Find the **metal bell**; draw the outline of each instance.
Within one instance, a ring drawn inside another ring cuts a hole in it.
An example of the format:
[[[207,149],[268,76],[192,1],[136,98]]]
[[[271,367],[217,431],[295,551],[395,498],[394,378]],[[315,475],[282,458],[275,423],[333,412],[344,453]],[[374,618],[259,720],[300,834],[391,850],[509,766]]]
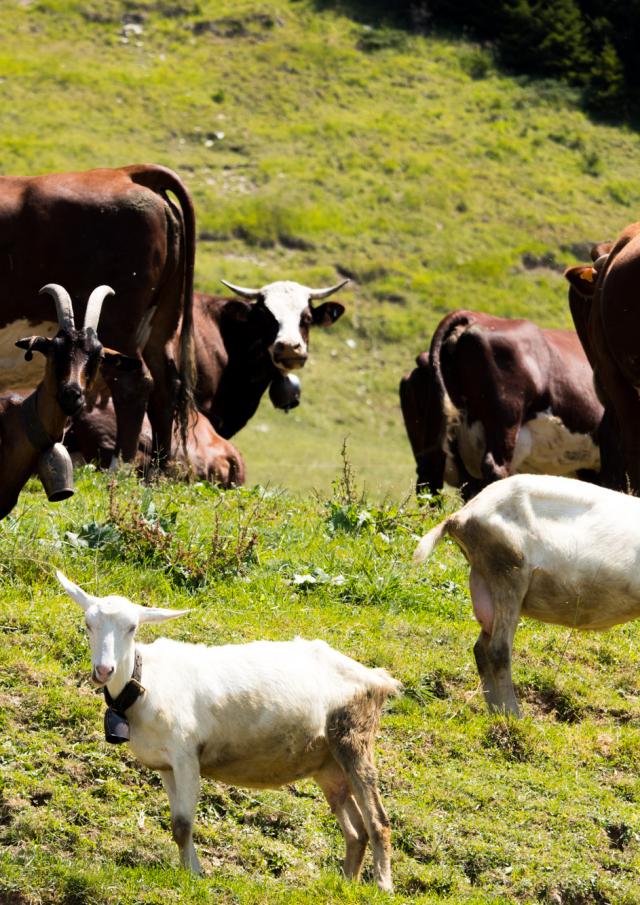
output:
[[[74,494],[73,475],[73,468],[71,459],[68,451],[61,443],[57,442],[39,454],[37,468],[37,472],[50,502],[56,502],[66,499]]]
[[[301,386],[299,379],[295,376],[291,374],[284,375],[280,374],[273,379],[269,387],[269,396],[272,403],[276,408],[282,409],[286,412],[300,404]]]

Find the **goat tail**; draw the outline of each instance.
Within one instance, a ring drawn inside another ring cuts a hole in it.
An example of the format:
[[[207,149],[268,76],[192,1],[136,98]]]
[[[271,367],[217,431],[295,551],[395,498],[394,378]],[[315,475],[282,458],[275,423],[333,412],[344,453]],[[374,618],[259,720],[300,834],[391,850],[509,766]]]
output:
[[[422,537],[417,546],[413,556],[413,562],[417,564],[422,562],[429,558],[438,544],[442,541],[449,531],[449,519],[446,519]]]
[[[402,683],[391,675],[386,669],[379,667],[372,670],[376,677],[376,690],[381,694],[383,701],[388,697],[396,697],[402,692]]]

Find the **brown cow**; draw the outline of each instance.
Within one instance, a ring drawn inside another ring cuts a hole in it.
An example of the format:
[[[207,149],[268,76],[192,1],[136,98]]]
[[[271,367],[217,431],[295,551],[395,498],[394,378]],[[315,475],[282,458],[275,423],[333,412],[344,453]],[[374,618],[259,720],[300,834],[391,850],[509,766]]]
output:
[[[169,455],[173,417],[180,396],[180,415],[186,424],[192,374],[192,309],[195,221],[193,206],[187,190],[176,174],[162,166],[139,165],[120,168],[29,177],[0,177],[0,387],[26,388],[37,384],[42,369],[26,369],[12,347],[16,339],[32,331],[53,337],[57,328],[53,302],[36,294],[43,282],[54,281],[65,286],[72,297],[76,317],[81,321],[89,291],[98,284],[107,283],[116,291],[101,312],[100,335],[105,344],[144,360],[144,368],[110,377],[118,424],[117,449],[126,461],[134,458],[146,404],[154,433],[154,444],[161,462]],[[173,341],[182,317],[180,369],[179,373]],[[168,198],[169,191],[177,198],[178,205]]]
[[[315,290],[292,281],[278,281],[258,289],[249,289],[222,282],[243,298],[218,297],[197,293],[194,302],[194,336],[196,369],[195,402],[219,434],[228,439],[240,430],[254,414],[265,391],[271,386],[271,399],[276,407],[287,408],[298,403],[297,383],[289,380],[292,371],[301,369],[307,361],[310,328],[315,325],[330,327],[344,312],[344,307],[335,301],[313,306],[312,301],[326,298],[344,286],[349,280],[344,280],[334,286]]]
[[[565,274],[570,284],[569,303],[575,325],[593,369],[596,388],[606,410],[599,437],[602,460],[602,480],[608,487],[640,493],[640,307],[637,302],[640,291],[640,222],[627,227],[614,243],[602,243],[593,247],[591,254],[594,263],[570,267]]]
[[[333,300],[313,307],[312,301],[325,298],[345,285],[346,279],[335,286],[314,290],[291,281],[278,281],[259,289],[249,289],[224,283],[245,298],[217,297],[199,293],[194,294],[193,316],[196,375],[194,398],[201,415],[196,422],[197,443],[193,435],[193,420],[186,455],[193,466],[205,448],[215,451],[217,481],[227,484],[219,471],[222,460],[230,461],[228,482],[236,484],[244,481],[244,466],[236,448],[223,442],[236,434],[254,414],[267,388],[273,405],[286,411],[299,403],[299,382],[292,371],[301,369],[307,360],[310,327],[314,325],[330,326],[344,313],[344,307]],[[96,451],[111,449],[113,429],[109,422],[108,408],[102,402],[102,413],[83,415],[81,428],[69,438],[70,449],[79,452],[89,461],[97,458],[104,465],[104,457]],[[202,416],[210,422],[211,430],[205,427]],[[174,455],[177,449],[174,437]]]
[[[245,471],[243,458],[234,445],[217,434],[205,416],[193,410],[190,412],[186,440],[186,450],[181,440],[179,428],[175,425],[172,457],[186,476],[208,481],[226,488],[244,485]],[[95,462],[104,468],[109,466],[113,457],[116,439],[116,421],[112,402],[108,396],[99,400],[91,410],[85,409],[74,420],[71,428],[65,436],[64,443],[72,454],[87,462]],[[139,440],[137,463],[146,471],[152,463],[152,436],[149,421],[145,416]]]
[[[457,310],[444,317],[435,331],[429,352],[418,356],[416,368],[400,382],[401,409],[417,465],[417,488],[437,493],[445,483],[461,488],[468,499],[489,483],[517,472],[533,472],[594,478],[599,468],[599,456],[595,438],[603,411],[594,391],[591,370],[576,335],[571,331],[539,328],[529,321],[501,318],[473,311]]]

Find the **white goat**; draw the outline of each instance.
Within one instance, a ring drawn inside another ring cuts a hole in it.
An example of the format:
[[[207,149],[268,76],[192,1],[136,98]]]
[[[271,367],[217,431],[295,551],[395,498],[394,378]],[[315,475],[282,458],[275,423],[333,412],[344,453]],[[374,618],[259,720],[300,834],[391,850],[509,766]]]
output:
[[[470,564],[469,586],[475,615],[482,628],[474,652],[488,708],[518,714],[518,706],[512,682],[511,661],[514,635],[521,615],[574,628],[600,630],[640,617],[640,499],[611,490],[567,478],[526,474],[506,478],[491,485],[422,538],[413,557],[418,562],[425,560],[447,534],[460,548]]]
[[[336,651],[321,641],[257,642],[213,647],[183,643],[161,637],[150,645],[135,644],[135,632],[140,623],[165,621],[189,611],[139,606],[120,596],[94,597],[86,593],[59,572],[56,576],[69,595],[83,608],[92,655],[92,677],[95,684],[106,688],[113,699],[121,693],[133,674],[136,652],[140,655],[143,692],[127,710],[131,751],[148,767],[159,770],[169,798],[173,833],[184,867],[200,873],[200,866],[191,837],[202,775],[242,787],[277,787],[310,775],[318,782],[339,822],[346,841],[345,877],[358,880],[368,839],[372,844],[375,881],[382,890],[391,890],[389,823],[379,796],[373,753],[374,737],[385,698],[399,693],[400,684],[383,669],[370,669]]]

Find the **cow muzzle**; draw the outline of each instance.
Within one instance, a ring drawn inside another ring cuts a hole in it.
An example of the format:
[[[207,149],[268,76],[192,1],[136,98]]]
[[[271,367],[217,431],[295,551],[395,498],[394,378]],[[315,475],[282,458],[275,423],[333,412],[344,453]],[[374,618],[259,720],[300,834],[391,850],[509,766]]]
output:
[[[273,346],[271,352],[272,359],[274,363],[280,370],[285,371],[295,370],[304,367],[308,357],[305,345],[301,343],[295,345],[281,342],[276,342]]]

